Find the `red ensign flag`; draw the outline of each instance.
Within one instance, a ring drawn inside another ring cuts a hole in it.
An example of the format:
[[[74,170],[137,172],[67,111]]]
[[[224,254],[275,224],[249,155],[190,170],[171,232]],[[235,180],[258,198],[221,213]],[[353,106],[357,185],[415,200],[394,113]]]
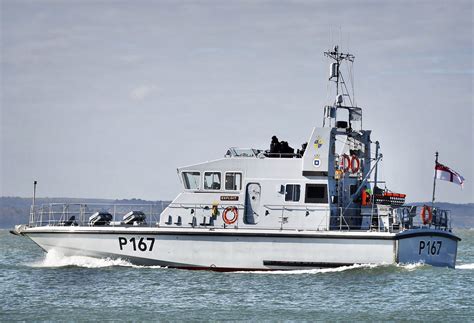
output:
[[[464,178],[459,174],[455,171],[446,166],[439,163],[437,163],[435,168],[436,170],[436,179],[438,179],[452,182],[453,183],[458,184],[462,187],[464,182]]]

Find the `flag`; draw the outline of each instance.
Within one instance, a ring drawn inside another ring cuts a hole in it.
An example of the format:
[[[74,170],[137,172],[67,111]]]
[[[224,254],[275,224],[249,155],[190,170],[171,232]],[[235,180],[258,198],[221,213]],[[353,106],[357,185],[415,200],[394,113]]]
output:
[[[439,163],[436,163],[435,169],[436,171],[436,179],[438,179],[452,182],[453,183],[461,185],[462,188],[465,179],[459,174],[455,171],[446,166]]]

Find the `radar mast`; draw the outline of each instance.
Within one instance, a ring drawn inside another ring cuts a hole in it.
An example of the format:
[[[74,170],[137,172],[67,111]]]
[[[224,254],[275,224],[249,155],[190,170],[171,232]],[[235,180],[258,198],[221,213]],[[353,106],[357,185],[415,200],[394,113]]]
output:
[[[360,130],[362,127],[362,109],[356,106],[354,99],[354,85],[352,71],[355,56],[349,53],[344,53],[339,50],[339,46],[336,45],[333,50],[324,52],[324,55],[334,61],[330,64],[330,75],[328,80],[335,83],[336,93],[335,98],[331,105],[325,107],[325,113],[323,122],[323,126],[336,126],[336,122],[339,121],[337,117],[337,112],[340,108],[348,111],[347,122],[350,128],[352,127],[352,121],[360,121]],[[348,78],[347,82],[341,70],[342,63],[348,63]],[[351,92],[349,88],[347,84],[348,80],[350,83]],[[345,104],[346,101],[349,104]]]

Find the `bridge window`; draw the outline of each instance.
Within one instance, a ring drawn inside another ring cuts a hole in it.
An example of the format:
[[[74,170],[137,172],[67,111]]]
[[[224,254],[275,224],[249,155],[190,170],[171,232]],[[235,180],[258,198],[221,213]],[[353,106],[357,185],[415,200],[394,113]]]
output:
[[[239,173],[230,172],[225,174],[225,190],[241,190],[242,180],[242,175],[243,174]]]
[[[326,184],[306,184],[306,188],[305,203],[328,203],[327,186]]]
[[[219,172],[205,172],[204,175],[204,189],[209,190],[220,190],[221,188],[221,173]]]
[[[295,201],[295,202],[300,200],[300,185],[296,184],[288,184],[286,185],[285,194],[285,201]]]
[[[194,189],[199,189],[200,185],[200,172],[183,172],[183,177],[185,189],[191,189],[196,190]]]

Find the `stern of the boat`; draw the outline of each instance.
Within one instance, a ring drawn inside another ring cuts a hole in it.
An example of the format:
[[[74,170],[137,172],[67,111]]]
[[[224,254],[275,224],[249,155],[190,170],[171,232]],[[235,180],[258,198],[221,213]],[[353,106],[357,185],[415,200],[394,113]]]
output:
[[[402,264],[415,263],[424,263],[434,266],[455,268],[457,252],[457,244],[461,239],[449,231],[433,229],[408,229],[396,235],[397,242],[397,262]]]

